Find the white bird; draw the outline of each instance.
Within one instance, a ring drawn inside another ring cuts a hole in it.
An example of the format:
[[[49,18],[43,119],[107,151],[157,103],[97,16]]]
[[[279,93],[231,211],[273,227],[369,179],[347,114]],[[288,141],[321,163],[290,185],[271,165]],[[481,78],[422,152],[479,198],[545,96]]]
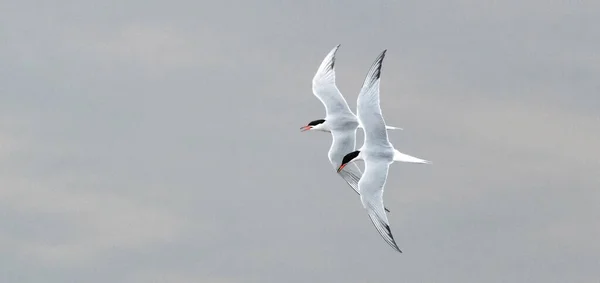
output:
[[[361,201],[375,227],[388,244],[401,253],[392,235],[384,208],[383,199],[383,193],[389,167],[394,161],[429,164],[432,162],[401,153],[395,149],[388,139],[387,133],[380,106],[379,90],[381,67],[386,51],[385,49],[378,57],[367,74],[366,78],[358,97],[357,108],[358,119],[364,128],[364,145],[358,150],[345,154],[337,171],[342,171],[356,160],[364,160],[365,169],[364,173],[358,184]]]
[[[312,121],[305,126],[301,127],[302,131],[314,130],[328,132],[332,133],[332,143],[328,155],[330,162],[335,170],[338,168],[344,155],[356,149],[356,130],[361,127],[356,116],[350,109],[346,101],[336,86],[335,77],[335,55],[340,45],[338,44],[326,56],[319,67],[312,81],[312,87],[313,93],[325,106],[326,114],[325,118]],[[359,194],[358,187],[358,183],[362,174],[361,170],[354,164],[338,172],[341,177]],[[396,127],[386,126],[387,129],[402,129]]]

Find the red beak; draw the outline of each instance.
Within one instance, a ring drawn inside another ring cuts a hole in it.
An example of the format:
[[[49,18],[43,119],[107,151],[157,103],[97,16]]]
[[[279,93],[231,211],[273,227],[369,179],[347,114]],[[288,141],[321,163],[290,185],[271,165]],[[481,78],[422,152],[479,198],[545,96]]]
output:
[[[338,174],[347,164],[342,164],[342,166],[341,164],[337,170]]]
[[[313,127],[309,126],[304,126],[300,128],[301,130],[301,132],[303,132],[311,129]]]

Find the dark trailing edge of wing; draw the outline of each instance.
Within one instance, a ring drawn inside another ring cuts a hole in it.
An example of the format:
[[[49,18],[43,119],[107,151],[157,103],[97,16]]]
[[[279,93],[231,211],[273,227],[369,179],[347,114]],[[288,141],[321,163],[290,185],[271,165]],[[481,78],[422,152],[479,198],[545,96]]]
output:
[[[334,69],[335,65],[336,55],[337,51],[341,45],[342,44],[338,44],[335,48],[335,52],[334,52],[332,57],[330,61],[325,70],[328,72]]]
[[[369,70],[368,75],[367,73],[367,78],[371,78],[370,79],[365,81],[365,85],[362,87],[369,87],[373,85],[376,81],[380,79],[382,64],[382,62],[385,57],[387,50],[387,49],[381,52]]]
[[[376,215],[373,210],[372,210],[368,212],[369,218],[370,216],[371,221],[379,233],[386,242],[389,245],[395,250],[401,253],[403,253],[402,252],[397,245],[394,239],[390,228],[389,225],[381,221],[381,218]]]

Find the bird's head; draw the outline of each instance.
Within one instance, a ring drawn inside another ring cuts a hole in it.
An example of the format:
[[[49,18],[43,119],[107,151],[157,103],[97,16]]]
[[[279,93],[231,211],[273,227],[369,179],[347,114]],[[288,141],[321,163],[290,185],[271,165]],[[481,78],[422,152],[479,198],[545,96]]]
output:
[[[325,126],[325,119],[320,119],[309,122],[307,125],[300,128],[302,132],[310,130],[315,130],[319,131],[330,132]]]
[[[341,165],[338,167],[337,172],[339,172],[348,164],[357,160],[361,159],[360,151],[358,150],[347,154],[343,157]]]

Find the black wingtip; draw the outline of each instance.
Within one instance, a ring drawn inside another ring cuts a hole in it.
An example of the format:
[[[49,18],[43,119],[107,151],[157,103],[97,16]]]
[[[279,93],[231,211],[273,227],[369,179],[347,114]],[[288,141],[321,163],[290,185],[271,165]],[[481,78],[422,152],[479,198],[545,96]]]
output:
[[[384,49],[378,56],[372,66],[369,72],[368,77],[370,77],[370,81],[368,78],[366,82],[365,82],[367,86],[371,86],[380,79],[381,73],[382,63],[388,49]]]
[[[367,208],[369,211],[368,215],[376,229],[382,237],[386,243],[390,246],[396,251],[402,253],[394,239],[391,229],[389,225],[382,220],[386,218],[379,217],[373,209],[371,204],[367,203]]]
[[[335,56],[334,56],[331,61],[331,63],[328,67],[327,70],[329,71],[334,69],[335,65]]]
[[[373,79],[374,81],[380,78],[382,65],[383,60],[385,57],[387,50],[386,48],[385,50],[383,50],[376,60],[377,68],[374,74]]]
[[[397,245],[393,236],[390,228],[388,224],[385,224],[384,226],[387,231],[389,236],[391,240],[390,246],[391,246],[397,251],[401,253],[403,253],[402,252]]]
[[[333,70],[335,66],[335,57],[338,50],[341,45],[342,44],[339,44],[334,47],[333,57],[332,55],[331,61],[328,67],[327,68],[328,72],[330,70]]]

